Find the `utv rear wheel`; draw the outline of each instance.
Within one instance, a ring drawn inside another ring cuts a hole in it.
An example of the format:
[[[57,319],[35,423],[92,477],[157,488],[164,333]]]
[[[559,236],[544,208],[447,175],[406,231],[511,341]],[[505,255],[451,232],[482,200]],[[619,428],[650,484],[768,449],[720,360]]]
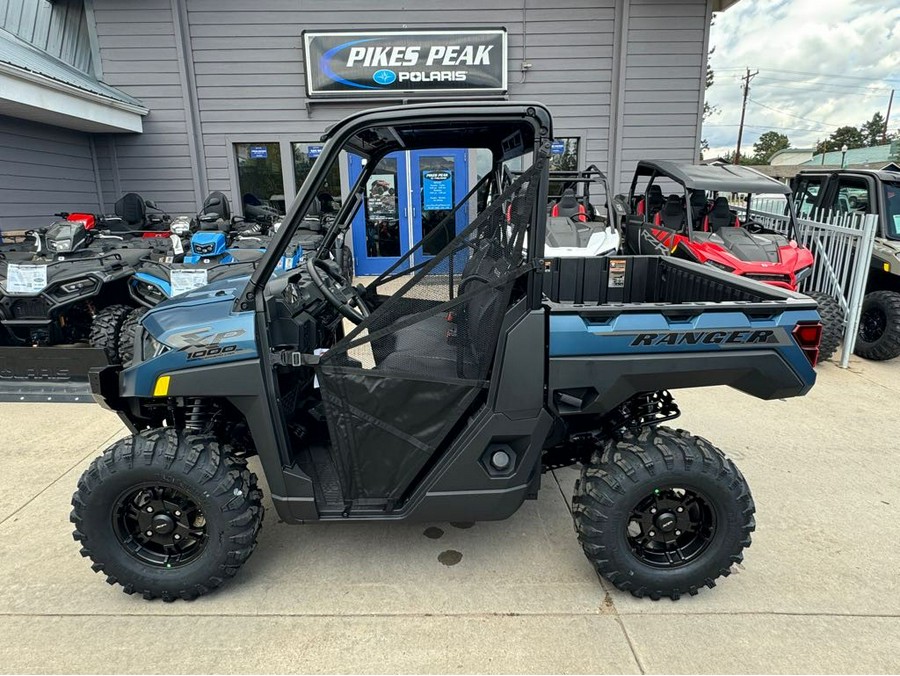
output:
[[[844,314],[840,303],[830,295],[818,292],[813,292],[808,295],[818,303],[818,311],[822,321],[822,334],[819,349],[819,361],[825,361],[831,358],[840,346],[843,336]]]
[[[125,319],[122,325],[119,338],[118,351],[118,362],[126,366],[132,362],[135,350],[135,342],[136,330],[141,318],[148,311],[144,308],[132,309]]]
[[[123,325],[132,308],[125,305],[111,305],[99,311],[94,317],[91,324],[90,343],[92,347],[103,349],[111,363],[120,363],[119,346],[121,331]]]
[[[880,361],[892,359],[900,355],[900,294],[892,291],[876,291],[866,295],[863,300],[859,329],[854,351],[857,355],[866,359]]]
[[[207,437],[188,435],[170,428],[145,431],[115,443],[84,472],[72,500],[71,520],[75,525],[74,538],[82,543],[81,555],[93,559],[93,571],[104,573],[109,584],[120,584],[127,594],[140,593],[145,599],[190,600],[214,590],[235,573],[253,552],[264,514],[256,476],[247,470],[246,463],[231,456],[230,449]]]
[[[621,590],[658,601],[664,595],[676,600],[685,593],[695,595],[702,586],[714,587],[716,578],[729,575],[732,564],[742,562],[744,548],[749,546],[755,525],[753,500],[745,480],[734,464],[706,440],[661,426],[623,434],[618,440],[607,441],[584,467],[573,498],[575,528],[586,555],[599,574]]]

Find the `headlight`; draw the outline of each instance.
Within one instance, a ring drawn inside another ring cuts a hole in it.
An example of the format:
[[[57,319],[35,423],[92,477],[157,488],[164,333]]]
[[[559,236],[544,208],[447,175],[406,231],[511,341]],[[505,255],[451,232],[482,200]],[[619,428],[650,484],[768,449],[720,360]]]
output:
[[[795,276],[796,283],[799,283],[807,278],[811,274],[813,266],[810,265],[798,271]]]
[[[141,337],[141,354],[144,361],[158,356],[167,350],[168,348],[156,339],[146,330],[141,327],[139,329]]]
[[[711,266],[726,272],[733,272],[734,268],[730,266],[723,264],[713,260],[706,260],[704,263]]]
[[[61,285],[61,289],[68,294],[75,293],[93,287],[93,280],[86,278],[80,279],[67,283]]]

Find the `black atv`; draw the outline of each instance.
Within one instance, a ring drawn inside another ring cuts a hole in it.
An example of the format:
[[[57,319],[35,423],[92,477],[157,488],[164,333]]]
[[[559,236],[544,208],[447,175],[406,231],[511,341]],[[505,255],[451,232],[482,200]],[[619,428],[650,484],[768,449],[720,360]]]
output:
[[[147,256],[165,257],[172,255],[172,245],[169,239],[128,238],[87,231],[82,222],[60,221],[51,226],[42,237],[42,250],[32,252],[4,252],[0,261],[0,345],[12,347],[43,347],[61,345],[88,344],[103,351],[110,360],[116,361],[118,337],[122,323],[133,306],[128,293],[127,282],[138,263]]]

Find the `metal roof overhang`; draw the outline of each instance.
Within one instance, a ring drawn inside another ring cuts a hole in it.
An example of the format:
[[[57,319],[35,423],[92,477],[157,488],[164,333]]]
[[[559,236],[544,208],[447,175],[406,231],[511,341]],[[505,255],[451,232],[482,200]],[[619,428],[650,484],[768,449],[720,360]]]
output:
[[[0,114],[87,132],[102,133],[142,132],[142,117],[149,112],[146,108],[126,102],[116,100],[0,61]]]

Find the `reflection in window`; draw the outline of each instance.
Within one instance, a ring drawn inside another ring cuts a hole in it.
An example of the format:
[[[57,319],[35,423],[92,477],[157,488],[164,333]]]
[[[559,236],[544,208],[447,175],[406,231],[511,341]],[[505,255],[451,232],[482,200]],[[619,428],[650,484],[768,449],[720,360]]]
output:
[[[285,200],[283,192],[284,186],[281,162],[280,147],[278,143],[235,143],[235,153],[238,169],[239,186],[244,216],[251,220],[269,220],[284,214]]]
[[[342,194],[339,162],[335,161],[329,171],[324,183],[319,190],[318,198],[310,214],[332,214],[336,212],[342,203]],[[301,143],[291,143],[293,157],[295,178],[295,189],[298,193],[300,188],[317,160],[322,148],[322,144]]]
[[[397,190],[397,160],[395,156],[387,156],[380,160],[374,172],[369,176],[365,186],[366,248],[368,257],[397,257],[401,254],[400,239],[400,225]]]

